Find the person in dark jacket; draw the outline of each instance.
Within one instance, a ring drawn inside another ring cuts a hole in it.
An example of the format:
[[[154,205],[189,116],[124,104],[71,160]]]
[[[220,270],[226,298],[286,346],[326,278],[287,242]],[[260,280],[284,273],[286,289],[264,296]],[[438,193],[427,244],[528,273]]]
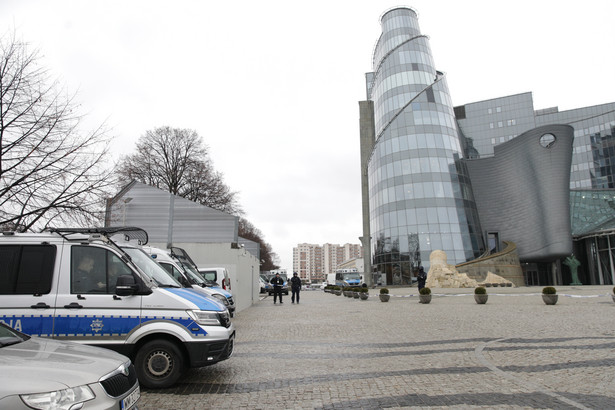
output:
[[[292,298],[291,296],[292,303],[295,303],[295,296],[296,298],[296,303],[299,304],[300,292],[302,284],[301,280],[298,276],[297,272],[293,272],[293,277],[291,278],[291,282]]]
[[[423,267],[421,266],[420,265],[419,270],[417,277],[417,283],[419,292],[422,288],[426,287],[425,286],[426,280],[427,279],[427,275],[425,272]]]
[[[270,281],[270,282],[273,286],[274,304],[276,304],[277,297],[279,297],[280,304],[282,304],[282,288],[284,283],[284,279],[280,277],[280,273],[276,273],[276,274]]]

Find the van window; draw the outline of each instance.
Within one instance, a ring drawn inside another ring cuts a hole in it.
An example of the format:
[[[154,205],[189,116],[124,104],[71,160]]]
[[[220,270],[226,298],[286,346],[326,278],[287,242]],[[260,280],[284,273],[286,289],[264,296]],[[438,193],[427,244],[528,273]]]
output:
[[[52,245],[4,245],[0,247],[0,294],[46,294],[50,293],[53,276],[56,252],[56,247]]]
[[[202,276],[203,276],[205,280],[216,282],[217,280],[217,272],[215,271],[205,271],[201,270],[200,272]]]
[[[181,273],[176,267],[171,264],[163,262],[159,262],[160,265],[174,278],[183,285],[187,287],[191,286],[190,285],[185,279],[183,275]]]
[[[129,267],[115,254],[105,249],[91,246],[73,246],[71,249],[71,293],[81,294],[86,293],[103,293],[114,294],[117,278],[121,275],[131,275],[132,273]]]

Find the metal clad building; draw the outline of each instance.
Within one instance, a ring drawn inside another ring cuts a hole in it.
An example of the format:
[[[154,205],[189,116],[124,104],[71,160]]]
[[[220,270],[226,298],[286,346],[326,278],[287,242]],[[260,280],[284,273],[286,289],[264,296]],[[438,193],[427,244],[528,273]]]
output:
[[[468,169],[483,229],[489,234],[496,235],[496,240],[512,241],[516,244],[520,259],[537,261],[544,260],[549,261],[570,255],[572,251],[572,242],[570,232],[569,170],[572,156],[573,128],[567,125],[550,125],[532,129],[507,142],[495,147],[495,155],[491,157],[464,161]]]
[[[152,243],[238,243],[237,228],[238,218],[234,216],[205,206],[136,181],[133,181],[109,201],[107,208],[106,226],[136,226],[146,230]]]

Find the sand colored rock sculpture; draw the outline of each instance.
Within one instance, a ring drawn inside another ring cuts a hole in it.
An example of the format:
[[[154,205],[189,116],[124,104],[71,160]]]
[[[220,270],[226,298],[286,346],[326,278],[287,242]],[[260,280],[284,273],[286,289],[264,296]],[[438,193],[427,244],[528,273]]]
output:
[[[488,286],[512,286],[511,282],[495,274],[488,272],[487,276],[484,281],[480,282],[468,277],[465,273],[459,273],[454,266],[447,263],[447,256],[445,252],[441,250],[433,250],[430,256],[430,268],[427,277],[426,286],[432,288],[471,288],[479,286],[483,286],[489,284]]]
[[[478,283],[479,286],[514,286],[512,282],[502,277],[491,272],[487,272],[487,275],[484,281]]]

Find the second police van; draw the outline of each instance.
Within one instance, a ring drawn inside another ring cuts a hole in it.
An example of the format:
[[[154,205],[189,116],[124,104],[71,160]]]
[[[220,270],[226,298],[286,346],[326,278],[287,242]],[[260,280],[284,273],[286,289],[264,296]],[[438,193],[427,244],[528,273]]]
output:
[[[171,275],[185,287],[194,289],[196,292],[201,293],[206,296],[215,298],[224,305],[229,311],[231,317],[234,317],[235,305],[232,294],[219,287],[216,282],[207,281],[203,278],[195,267],[189,263],[180,261],[175,252],[178,250],[184,251],[180,248],[173,248],[169,250],[164,250],[159,248],[144,246],[143,250],[147,253]]]
[[[147,233],[137,228],[100,228],[76,229],[54,229],[41,233],[25,233],[3,232],[0,241],[0,321],[26,334],[73,341],[112,349],[130,357],[135,365],[140,385],[151,388],[164,388],[173,385],[187,368],[207,366],[229,358],[233,351],[235,332],[228,310],[220,303],[183,287],[149,256],[137,247],[123,250],[111,239],[115,235],[143,244],[147,243]]]

